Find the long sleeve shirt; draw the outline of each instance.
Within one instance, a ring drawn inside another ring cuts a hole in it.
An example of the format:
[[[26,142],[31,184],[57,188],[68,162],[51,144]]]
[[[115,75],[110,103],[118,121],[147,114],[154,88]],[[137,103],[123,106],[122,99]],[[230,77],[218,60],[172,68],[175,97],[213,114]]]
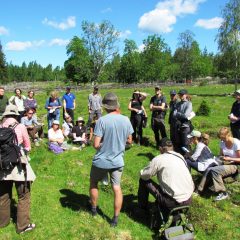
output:
[[[157,156],[150,162],[148,166],[141,170],[140,177],[144,180],[148,180],[152,177],[156,175],[161,189],[168,195],[174,198],[178,203],[188,200],[191,196],[193,192],[194,188],[193,180],[187,167],[184,158],[179,154],[170,150],[169,153],[165,153]]]

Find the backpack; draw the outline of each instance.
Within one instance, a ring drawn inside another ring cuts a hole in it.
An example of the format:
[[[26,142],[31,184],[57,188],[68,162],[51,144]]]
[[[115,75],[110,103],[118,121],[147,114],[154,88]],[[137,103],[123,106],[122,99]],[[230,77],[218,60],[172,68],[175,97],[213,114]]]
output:
[[[18,123],[13,124],[15,125],[11,125],[8,127],[1,127],[0,130],[0,170],[12,171],[13,169],[16,165],[21,163],[21,153],[20,148],[18,145],[17,137],[15,132],[14,130]]]

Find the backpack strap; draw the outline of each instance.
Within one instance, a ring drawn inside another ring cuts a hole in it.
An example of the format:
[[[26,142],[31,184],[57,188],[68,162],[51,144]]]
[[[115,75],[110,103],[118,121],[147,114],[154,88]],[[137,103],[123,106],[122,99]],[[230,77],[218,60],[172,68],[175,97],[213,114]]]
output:
[[[175,156],[182,160],[188,169],[188,166],[184,158],[179,156],[179,155],[173,153],[167,152],[165,153],[173,155]]]

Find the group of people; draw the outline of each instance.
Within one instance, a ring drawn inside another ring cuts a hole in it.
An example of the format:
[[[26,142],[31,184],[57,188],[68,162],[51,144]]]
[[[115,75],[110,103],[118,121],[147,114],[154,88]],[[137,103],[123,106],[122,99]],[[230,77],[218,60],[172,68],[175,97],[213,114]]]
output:
[[[201,194],[208,187],[219,195],[214,200],[221,200],[228,197],[223,181],[223,177],[234,176],[238,173],[238,165],[240,161],[240,141],[231,135],[229,128],[223,128],[219,130],[220,146],[220,157],[215,157],[208,146],[209,140],[209,135],[193,130],[191,120],[194,115],[190,98],[187,91],[183,89],[177,93],[174,89],[170,93],[171,102],[167,104],[166,99],[162,94],[160,86],[155,86],[155,94],[150,101],[150,109],[152,113],[151,126],[155,136],[156,144],[161,154],[152,159],[148,165],[140,171],[138,194],[138,202],[139,208],[148,211],[148,197],[149,193],[155,197],[161,209],[171,209],[177,206],[187,205],[191,204],[194,187],[190,169],[192,168],[202,174],[202,179],[195,191]],[[90,211],[93,216],[98,215],[98,183],[109,175],[114,195],[114,214],[111,221],[112,228],[117,226],[123,200],[123,196],[121,188],[121,178],[124,167],[124,155],[126,144],[132,145],[133,140],[139,144],[143,144],[143,138],[142,133],[143,119],[148,116],[142,102],[147,98],[147,94],[135,90],[127,108],[131,111],[130,119],[121,114],[118,97],[112,92],[106,94],[102,100],[97,88],[94,88],[93,93],[89,95],[88,103],[89,116],[88,125],[96,118],[94,130],[92,130],[93,146],[96,150],[92,163],[90,174]],[[36,224],[30,223],[29,211],[30,205],[30,183],[36,179],[29,163],[27,165],[27,178],[28,186],[26,190],[23,186],[24,182],[21,176],[22,170],[17,166],[10,172],[0,171],[0,227],[6,226],[10,220],[10,202],[13,182],[17,188],[18,196],[17,232],[22,233],[34,229]],[[75,98],[68,87],[66,93],[63,97],[63,116],[65,120],[63,130],[59,128],[60,109],[62,104],[57,95],[52,93],[45,106],[48,111],[49,128],[48,133],[50,143],[62,145],[66,136],[76,138],[81,142],[84,137],[80,134],[84,131],[84,121],[80,116],[75,127],[71,125],[74,121]],[[21,113],[16,104],[10,104],[4,109],[2,126],[6,127],[18,120]],[[15,129],[19,143],[23,146],[27,153],[31,147],[25,124],[18,124]],[[169,110],[170,138],[168,138],[165,126],[165,117],[167,109]],[[229,119],[234,122],[240,120],[240,111],[232,110]],[[240,90],[236,95],[236,101],[240,101]],[[157,176],[158,184],[150,178]],[[102,116],[102,108],[106,110],[106,115]],[[195,149],[191,150],[191,145],[195,145]],[[50,115],[56,111],[54,117]],[[35,113],[30,111],[29,115]],[[228,166],[222,163],[229,163]],[[69,104],[69,99],[73,101]]]

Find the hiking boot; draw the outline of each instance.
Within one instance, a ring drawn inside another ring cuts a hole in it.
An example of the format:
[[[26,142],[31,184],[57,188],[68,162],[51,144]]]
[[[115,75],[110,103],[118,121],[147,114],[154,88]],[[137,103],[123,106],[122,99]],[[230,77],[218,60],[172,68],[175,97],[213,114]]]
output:
[[[118,223],[118,216],[114,216],[116,217],[113,217],[110,223],[110,227],[114,227],[112,228],[117,227]]]
[[[33,230],[36,226],[34,223],[30,223],[29,225],[28,223],[28,226],[21,230],[17,231],[18,234],[22,234],[29,231]]]
[[[91,207],[90,211],[92,216],[94,217],[98,215],[97,208],[93,207]]]
[[[216,201],[220,201],[228,198],[229,196],[227,192],[222,192],[218,194],[218,196],[213,200]]]

